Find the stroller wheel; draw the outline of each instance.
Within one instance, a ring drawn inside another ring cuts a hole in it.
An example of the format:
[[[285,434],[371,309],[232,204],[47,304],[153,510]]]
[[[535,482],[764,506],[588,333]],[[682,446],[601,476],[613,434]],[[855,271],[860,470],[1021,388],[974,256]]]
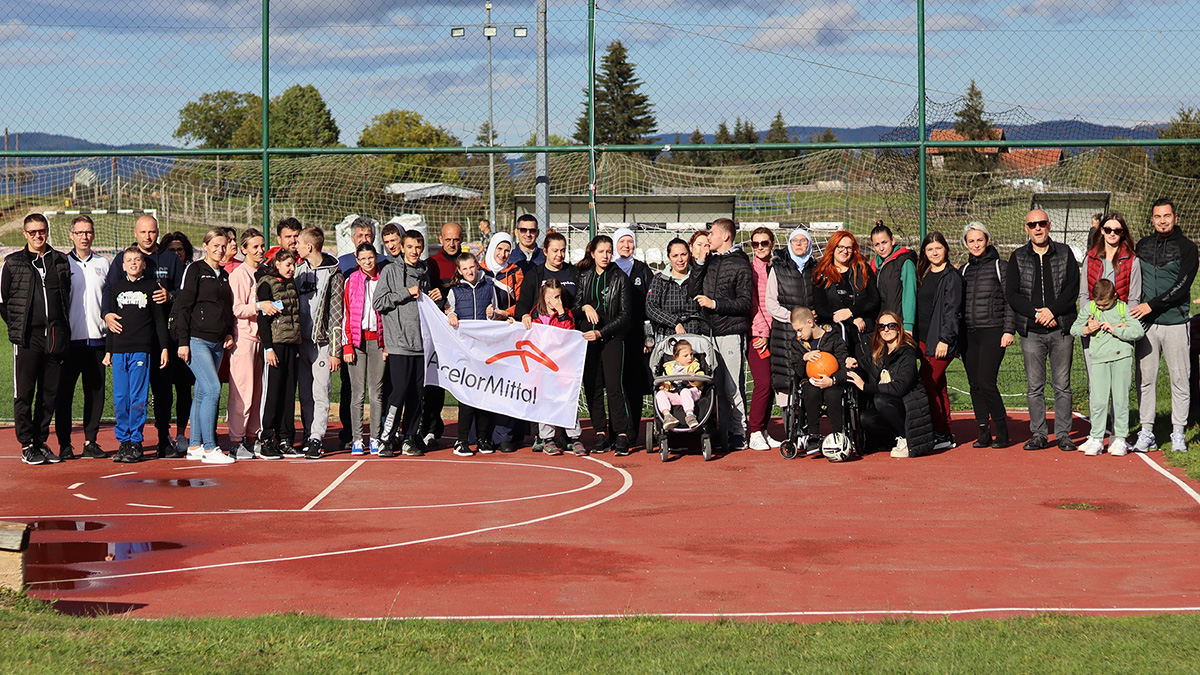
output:
[[[705,434],[702,438],[701,442],[703,455],[705,461],[711,460],[713,453],[713,443],[710,435]]]
[[[793,439],[788,439],[783,441],[780,447],[780,453],[783,458],[788,460],[797,458],[798,453],[798,449]]]
[[[664,462],[668,461],[670,450],[668,436],[664,433],[660,441],[660,453],[661,461]]]

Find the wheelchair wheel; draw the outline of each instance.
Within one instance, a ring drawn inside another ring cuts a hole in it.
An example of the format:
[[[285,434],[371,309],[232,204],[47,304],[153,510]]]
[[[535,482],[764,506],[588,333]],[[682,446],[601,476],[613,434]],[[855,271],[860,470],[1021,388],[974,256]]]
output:
[[[789,460],[797,458],[798,453],[798,449],[794,441],[789,438],[781,443],[779,450],[782,457]]]
[[[711,460],[713,453],[713,444],[711,436],[707,434],[702,436],[701,443],[703,456],[705,461]]]

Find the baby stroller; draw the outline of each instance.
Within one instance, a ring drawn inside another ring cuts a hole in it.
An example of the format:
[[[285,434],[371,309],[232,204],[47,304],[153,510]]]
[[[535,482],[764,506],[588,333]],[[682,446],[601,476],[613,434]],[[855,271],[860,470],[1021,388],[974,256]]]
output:
[[[805,373],[792,373],[787,403],[781,407],[785,433],[785,437],[780,446],[781,456],[786,459],[794,459],[805,450],[812,435],[820,430],[808,430],[803,398],[800,393],[801,383],[808,378]],[[845,383],[841,403],[845,433],[850,442],[850,455],[860,453],[865,446],[866,438],[860,419],[860,392],[853,384]]]
[[[713,438],[717,433],[718,409],[712,375],[717,361],[714,342],[710,337],[693,334],[676,334],[663,339],[655,345],[650,355],[650,363],[654,377],[653,388],[656,393],[662,384],[686,381],[701,382],[702,393],[694,408],[697,424],[693,427],[687,426],[682,408],[678,404],[672,407],[671,413],[680,423],[668,432],[663,428],[663,415],[654,404],[654,416],[647,424],[645,436],[648,450],[658,445],[662,461],[667,462],[671,449],[670,435],[699,432],[701,448],[705,461],[711,460],[713,452]],[[690,345],[703,375],[665,375],[665,364],[674,358],[673,354],[676,343],[685,339]]]

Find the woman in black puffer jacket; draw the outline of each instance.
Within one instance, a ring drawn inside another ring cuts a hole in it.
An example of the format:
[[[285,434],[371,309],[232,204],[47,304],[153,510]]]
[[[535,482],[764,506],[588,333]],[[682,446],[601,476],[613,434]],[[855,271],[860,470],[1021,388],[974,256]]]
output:
[[[627,277],[613,263],[613,240],[605,235],[597,235],[588,244],[584,258],[578,265],[579,278],[573,311],[577,326],[589,342],[585,359],[583,382],[593,428],[596,434],[596,440],[591,452],[600,453],[607,451],[611,432],[615,432],[615,455],[628,456],[630,444],[628,433],[630,418],[622,384],[624,361],[623,355],[624,339],[629,329],[631,300]],[[607,415],[604,406],[606,394],[608,406]]]
[[[904,329],[899,315],[891,311],[884,311],[879,315],[871,341],[871,350],[859,363],[865,373],[865,377],[854,371],[847,373],[847,380],[870,397],[869,405],[862,411],[861,424],[869,430],[874,429],[895,437],[895,445],[890,452],[892,457],[904,458],[921,456],[930,453],[934,446],[934,435],[927,392],[917,372],[918,354],[916,341]]]
[[[963,353],[963,360],[969,384],[979,437],[972,445],[977,448],[986,447],[1004,448],[1010,444],[1004,404],[997,385],[998,372],[1007,347],[1013,344],[1016,327],[1016,314],[1004,297],[1008,264],[1001,262],[996,248],[989,243],[989,232],[981,222],[971,222],[964,229],[964,242],[969,254],[968,262],[960,269],[964,287],[964,321],[966,337]],[[991,424],[995,424],[995,436],[991,432]]]

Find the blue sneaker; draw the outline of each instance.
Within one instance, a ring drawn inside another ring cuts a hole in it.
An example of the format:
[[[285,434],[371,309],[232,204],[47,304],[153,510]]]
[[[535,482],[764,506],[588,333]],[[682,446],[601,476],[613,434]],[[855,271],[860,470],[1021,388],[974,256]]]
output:
[[[379,441],[375,438],[371,438],[369,442],[370,454],[374,455],[378,455],[381,449],[381,445]]]
[[[352,447],[351,452],[352,455],[364,455],[364,446],[362,440],[355,440]],[[373,445],[372,450],[372,454],[378,454]]]

